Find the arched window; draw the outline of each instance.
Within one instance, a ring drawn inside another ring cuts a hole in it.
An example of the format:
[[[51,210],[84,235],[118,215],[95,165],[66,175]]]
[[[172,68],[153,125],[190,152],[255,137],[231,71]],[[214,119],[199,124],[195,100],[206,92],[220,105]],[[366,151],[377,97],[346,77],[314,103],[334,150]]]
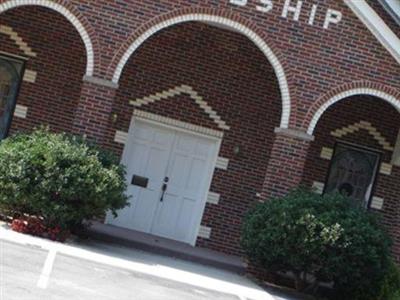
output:
[[[10,126],[16,103],[16,99],[18,92],[20,84],[23,71],[24,63],[15,59],[6,57],[4,56],[0,56],[0,140],[4,139],[7,135]]]

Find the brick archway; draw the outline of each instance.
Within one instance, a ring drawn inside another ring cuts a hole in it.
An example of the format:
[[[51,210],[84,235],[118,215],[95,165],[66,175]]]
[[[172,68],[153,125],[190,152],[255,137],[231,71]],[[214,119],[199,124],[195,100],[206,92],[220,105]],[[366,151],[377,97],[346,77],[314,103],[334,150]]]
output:
[[[78,32],[84,44],[86,51],[86,56],[87,60],[86,67],[86,76],[92,76],[94,71],[94,55],[93,44],[90,36],[86,28],[90,25],[86,20],[82,20],[82,16],[77,12],[72,12],[73,9],[68,7],[68,3],[63,3],[62,1],[38,0],[9,0],[1,3],[0,6],[0,14],[8,10],[19,7],[24,6],[39,6],[48,8],[59,13],[65,17],[74,27]]]
[[[336,103],[349,97],[359,95],[365,95],[374,96],[391,104],[400,112],[400,91],[396,91],[383,85],[366,82],[356,82],[358,83],[347,84],[337,88],[322,97],[312,106],[308,112],[302,127],[307,128],[307,134],[312,135],[316,127],[319,120],[327,109]]]
[[[251,28],[246,25],[242,25],[247,23],[238,16],[234,16],[230,13],[226,13],[216,12],[210,9],[199,11],[194,10],[189,12],[187,9],[182,12],[178,11],[162,16],[153,20],[137,31],[120,49],[111,64],[109,70],[112,74],[112,82],[118,83],[123,70],[130,57],[145,41],[158,32],[166,28],[182,23],[195,21],[208,23],[226,27],[236,31],[247,37],[250,41],[254,43],[266,57],[273,68],[278,81],[282,100],[282,112],[280,126],[282,128],[288,128],[289,124],[291,110],[292,106],[289,89],[288,82],[285,71],[284,66],[281,62],[281,55],[276,55],[280,52],[272,48],[265,42],[266,38],[257,28]]]

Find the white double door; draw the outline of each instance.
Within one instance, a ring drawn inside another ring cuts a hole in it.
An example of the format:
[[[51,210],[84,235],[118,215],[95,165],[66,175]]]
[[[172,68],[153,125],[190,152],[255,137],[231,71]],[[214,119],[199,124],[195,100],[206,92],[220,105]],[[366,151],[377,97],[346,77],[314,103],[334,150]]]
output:
[[[127,167],[128,194],[131,195],[130,206],[118,212],[118,218],[108,217],[108,223],[113,225],[127,228],[184,242],[194,245],[204,209],[218,150],[218,141],[213,139],[157,124],[139,120],[134,120],[131,126],[130,134],[123,155],[122,163]],[[132,183],[132,176],[140,177],[142,182],[138,185]]]

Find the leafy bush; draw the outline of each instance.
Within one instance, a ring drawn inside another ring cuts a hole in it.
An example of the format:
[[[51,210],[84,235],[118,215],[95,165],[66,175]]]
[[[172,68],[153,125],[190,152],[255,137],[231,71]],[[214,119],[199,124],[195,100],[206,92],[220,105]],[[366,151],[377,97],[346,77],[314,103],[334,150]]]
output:
[[[400,298],[400,272],[398,268],[392,260],[390,260],[389,264],[388,269],[381,283],[381,287],[379,295],[379,297],[375,299],[370,299],[373,300],[399,300]]]
[[[127,205],[127,198],[125,194],[126,185],[124,178],[124,169],[103,152],[101,153],[81,140],[61,134],[51,133],[47,130],[41,129],[29,134],[20,134],[0,142],[0,210],[5,214],[13,216],[29,215],[42,217],[45,226],[71,230],[82,226],[83,221],[104,216],[105,212],[109,209],[113,213]]]
[[[242,246],[252,261],[269,271],[293,272],[297,290],[310,291],[317,287],[319,282],[333,283],[334,299],[347,299],[358,300],[377,299],[381,289],[382,281],[389,268],[389,252],[390,240],[373,214],[358,206],[352,201],[338,194],[318,195],[309,190],[303,189],[298,189],[281,198],[277,198],[258,205],[247,215],[244,224],[242,238]]]

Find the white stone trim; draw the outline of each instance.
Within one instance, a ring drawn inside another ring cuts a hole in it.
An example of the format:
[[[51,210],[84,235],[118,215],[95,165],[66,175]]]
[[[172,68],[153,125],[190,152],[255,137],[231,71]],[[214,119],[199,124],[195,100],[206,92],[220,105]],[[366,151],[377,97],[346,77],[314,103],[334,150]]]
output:
[[[226,170],[228,169],[229,161],[229,159],[222,157],[218,157],[216,163],[215,168],[219,169]]]
[[[394,97],[384,92],[375,89],[367,88],[357,88],[353,89],[339,93],[330,99],[321,106],[314,115],[308,127],[307,134],[312,135],[314,131],[319,120],[325,111],[331,106],[339,101],[352,96],[359,95],[369,95],[374,96],[386,101],[391,104],[400,112],[400,101]]]
[[[121,144],[126,144],[126,143],[128,139],[128,133],[123,131],[118,130],[115,132],[114,141]]]
[[[219,204],[220,194],[209,191],[207,199],[207,203],[212,204],[218,205]]]
[[[160,92],[158,92],[149,96],[130,101],[130,104],[136,107],[139,107],[162,100],[165,100],[183,94],[187,94],[218,126],[221,129],[225,130],[229,130],[231,128],[221,118],[217,113],[217,112],[213,110],[211,106],[209,106],[207,102],[203,100],[203,98],[190,86],[186,85],[182,85]]]
[[[11,0],[3,2],[0,6],[0,14],[10,9],[15,8],[21,6],[26,6],[30,5],[41,6],[51,9],[61,14],[73,25],[80,35],[85,46],[86,50],[87,61],[86,70],[86,75],[91,76],[93,75],[94,63],[94,56],[93,45],[89,35],[83,25],[76,16],[71,13],[68,9],[59,4],[49,0]]]
[[[131,44],[118,63],[113,76],[113,82],[118,83],[124,67],[131,56],[146,40],[156,33],[168,27],[181,23],[193,21],[207,22],[213,24],[218,24],[227,26],[241,33],[254,43],[267,58],[274,70],[279,83],[280,91],[282,99],[282,113],[280,127],[284,128],[288,128],[291,109],[291,101],[287,79],[282,65],[271,49],[261,37],[249,28],[235,21],[219,16],[198,13],[200,14],[188,14],[171,18],[153,26],[141,35]]]
[[[27,107],[23,105],[17,104],[14,111],[14,116],[17,117],[21,118],[25,118],[27,117],[28,107]]]
[[[179,128],[188,130],[210,136],[219,138],[223,138],[223,132],[193,124],[166,117],[159,115],[140,110],[135,109],[133,115],[141,119],[149,120],[168,125],[174,126]]]
[[[17,32],[12,29],[14,28],[4,25],[0,25],[0,33],[8,35],[16,44],[25,55],[32,57],[36,57],[38,55],[29,46],[18,34]]]
[[[320,158],[321,157],[323,159],[331,160],[333,155],[334,150],[332,148],[324,147],[321,150]]]
[[[335,137],[340,138],[347,135],[348,134],[356,132],[362,129],[366,130],[382,147],[385,150],[390,151],[394,151],[394,148],[386,139],[370,122],[365,121],[361,121],[351,125],[345,126],[339,129],[337,129],[331,132],[331,135]]]
[[[365,0],[343,0],[347,5],[377,39],[388,51],[396,60],[400,64],[400,40],[397,36],[386,24],[382,19],[368,4]]]
[[[321,194],[322,194],[325,186],[325,184],[321,182],[314,181],[312,186],[315,190],[316,193]]]
[[[23,81],[25,82],[34,83],[36,82],[37,72],[35,71],[29,70],[25,70],[24,72]]]
[[[198,234],[198,237],[205,238],[203,239],[208,239],[210,238],[212,229],[210,227],[204,226],[200,226]]]
[[[388,163],[381,163],[380,169],[380,173],[386,175],[391,175],[392,171],[392,165]]]
[[[370,207],[375,209],[380,210],[383,208],[384,199],[380,197],[373,196],[372,199],[370,206]]]

